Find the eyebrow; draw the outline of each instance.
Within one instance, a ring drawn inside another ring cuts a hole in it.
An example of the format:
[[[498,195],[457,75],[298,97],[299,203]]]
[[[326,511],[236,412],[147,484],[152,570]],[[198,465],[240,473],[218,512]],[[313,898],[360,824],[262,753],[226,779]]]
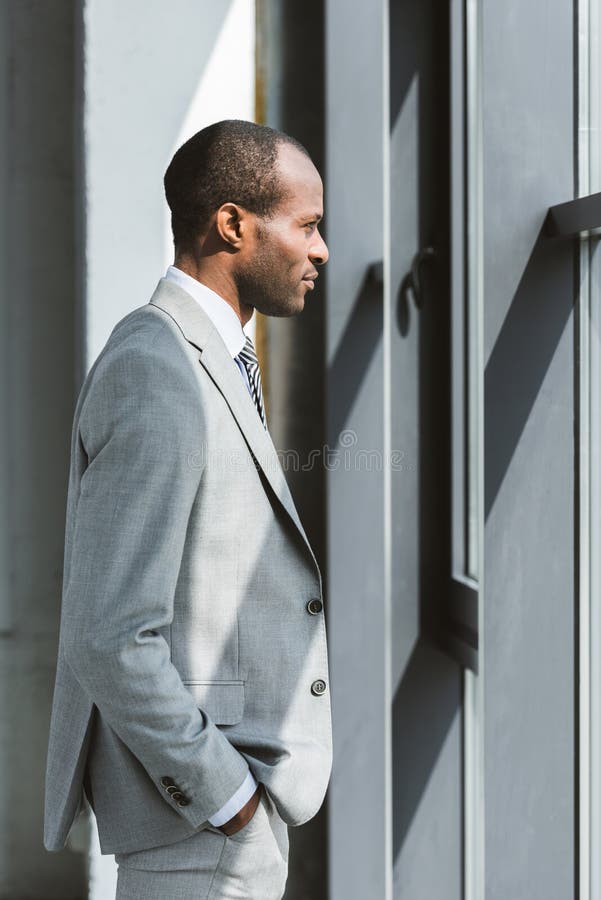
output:
[[[299,218],[306,219],[317,220],[318,222],[322,220],[323,217],[321,213],[315,212],[313,213],[308,213],[304,215],[303,215]]]

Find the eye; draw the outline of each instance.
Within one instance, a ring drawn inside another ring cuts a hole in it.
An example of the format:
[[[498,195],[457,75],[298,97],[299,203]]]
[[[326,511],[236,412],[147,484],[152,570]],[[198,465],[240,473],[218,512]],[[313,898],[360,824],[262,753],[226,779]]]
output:
[[[308,223],[303,226],[304,228],[308,228],[312,230],[315,228],[317,223],[315,222],[310,222],[312,223]]]

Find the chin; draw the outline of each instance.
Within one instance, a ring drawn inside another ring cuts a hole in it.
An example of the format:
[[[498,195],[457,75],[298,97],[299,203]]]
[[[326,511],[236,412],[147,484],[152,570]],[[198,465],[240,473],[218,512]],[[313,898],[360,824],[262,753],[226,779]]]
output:
[[[297,294],[288,297],[284,303],[280,297],[279,302],[256,304],[256,309],[264,315],[275,317],[288,317],[297,315],[304,310],[305,302],[305,296]]]
[[[303,312],[305,304],[304,299],[301,299],[293,305],[289,306],[283,310],[280,314],[283,317],[291,317],[299,314]]]

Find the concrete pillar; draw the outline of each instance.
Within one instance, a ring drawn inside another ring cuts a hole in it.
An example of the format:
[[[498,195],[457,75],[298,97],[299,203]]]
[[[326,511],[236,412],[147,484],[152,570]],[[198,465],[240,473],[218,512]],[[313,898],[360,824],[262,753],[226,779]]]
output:
[[[0,668],[1,703],[0,762],[2,777],[0,787],[0,897],[5,898],[33,898],[77,900],[86,896],[86,855],[77,851],[49,855],[42,844],[45,763],[57,644],[63,553],[64,520],[71,423],[75,398],[76,292],[74,182],[76,167],[75,127],[77,2],[3,0],[0,6],[0,30],[4,53],[0,53],[1,178],[3,191],[0,219],[3,320],[1,347],[3,423],[0,455],[6,495],[0,537],[2,541]]]

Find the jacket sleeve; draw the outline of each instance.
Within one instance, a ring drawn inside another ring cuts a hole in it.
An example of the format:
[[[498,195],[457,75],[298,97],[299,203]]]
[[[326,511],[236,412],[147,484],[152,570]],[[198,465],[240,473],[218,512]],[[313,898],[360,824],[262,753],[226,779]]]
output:
[[[175,358],[155,352],[156,337],[147,347],[123,349],[107,354],[96,368],[80,411],[79,434],[88,462],[80,481],[80,489],[72,524],[70,562],[65,574],[61,623],[62,650],[75,675],[108,724],[139,759],[167,803],[196,827],[218,811],[243,783],[249,770],[247,761],[194,701],[171,661],[167,635],[173,618],[175,593],[191,510],[202,484],[199,448],[204,438],[204,417],[195,376],[187,356],[175,345]]]

